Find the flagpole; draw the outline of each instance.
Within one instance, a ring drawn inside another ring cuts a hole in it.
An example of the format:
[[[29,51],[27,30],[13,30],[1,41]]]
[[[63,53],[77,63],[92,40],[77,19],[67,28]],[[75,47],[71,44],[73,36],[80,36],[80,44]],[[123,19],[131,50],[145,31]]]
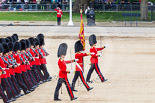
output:
[[[72,0],[70,0],[70,19],[68,23],[68,26],[74,26],[74,24],[72,20]]]

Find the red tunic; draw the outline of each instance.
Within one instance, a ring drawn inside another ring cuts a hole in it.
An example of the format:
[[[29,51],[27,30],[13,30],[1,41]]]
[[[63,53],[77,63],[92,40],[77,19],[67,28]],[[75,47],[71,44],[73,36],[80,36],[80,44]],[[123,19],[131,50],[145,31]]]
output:
[[[62,10],[55,9],[56,12],[57,10],[57,17],[62,17],[63,13]]]
[[[15,75],[15,72],[13,68],[10,68],[10,75]],[[8,55],[9,60],[12,62],[13,62],[13,61],[10,55]]]
[[[98,63],[98,60],[97,51],[103,50],[105,48],[99,48],[91,47],[90,50],[91,53],[95,53],[93,56],[92,54],[90,60],[92,64],[94,63]]]
[[[6,74],[8,78],[12,77],[10,75],[10,68],[7,68],[8,64],[4,62],[6,69]],[[7,58],[5,57],[3,58],[9,63]]]
[[[39,58],[35,58],[35,65],[41,65]],[[39,55],[40,55],[37,49],[35,49],[35,52]]]
[[[29,57],[24,54],[25,57],[27,58],[28,62],[29,63],[25,65],[27,70],[31,70],[31,68],[29,67],[31,67],[30,63],[32,62],[28,60],[28,59]],[[28,54],[27,51],[26,53]]]
[[[6,71],[5,63],[4,62],[0,56],[0,64],[1,68],[5,69],[3,70],[4,72],[1,76],[1,78],[7,78]]]
[[[59,72],[59,78],[67,78],[67,73],[69,73],[65,70],[67,69],[66,64],[73,62],[74,61],[65,61],[60,59],[58,60]]]
[[[34,59],[35,59],[36,55],[32,49],[30,47],[30,50],[29,50]],[[31,61],[31,65],[35,65],[35,61]]]
[[[44,57],[43,59],[41,56],[42,55],[39,55],[40,63],[43,64],[47,64],[46,60],[45,56],[46,58],[46,55],[43,49],[40,49],[41,52]]]
[[[22,72],[26,72],[27,71],[26,66],[25,64],[21,64],[21,70]],[[25,63],[24,55],[22,54],[21,53],[21,57],[24,63]]]
[[[83,67],[83,57],[88,55],[85,53],[76,53],[75,55],[75,59],[79,59],[80,60],[76,62],[80,65],[81,68],[81,69],[80,68],[76,65],[75,69],[76,67],[76,71],[82,71],[80,70],[82,69],[84,72]]]
[[[15,68],[15,73],[20,73],[21,74],[22,73],[21,69],[21,63],[22,63],[19,56],[21,54],[14,54],[13,56],[15,59],[18,65],[19,63],[20,65],[19,66]]]

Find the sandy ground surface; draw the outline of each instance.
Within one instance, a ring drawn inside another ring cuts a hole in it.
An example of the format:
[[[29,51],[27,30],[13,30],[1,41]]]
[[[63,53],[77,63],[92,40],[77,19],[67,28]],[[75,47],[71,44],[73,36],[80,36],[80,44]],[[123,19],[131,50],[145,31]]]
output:
[[[151,36],[143,37],[138,36],[138,37],[131,34],[131,37],[124,37],[120,35],[108,37],[109,36],[104,36],[100,39],[98,41],[97,47],[103,46],[105,44],[109,44],[109,47],[102,51],[103,57],[99,57],[99,66],[104,76],[108,81],[104,83],[101,83],[95,71],[92,75],[91,79],[95,82],[89,85],[94,88],[93,90],[88,92],[85,88],[81,83],[80,79],[76,84],[76,88],[79,92],[74,92],[74,95],[79,98],[75,101],[71,101],[74,103],[114,103],[155,103],[155,75],[154,77],[155,71],[155,62],[154,64],[155,58],[155,38]],[[52,81],[41,85],[33,92],[27,95],[20,98],[13,103],[50,103],[54,102],[53,99],[55,87],[56,87],[58,71],[57,60],[58,62],[57,53],[57,49],[60,43],[66,42],[68,45],[68,50],[66,60],[69,60],[71,57],[74,58],[74,44],[77,39],[72,32],[74,28],[69,32],[68,28],[65,32],[72,33],[71,38],[65,37],[58,38],[48,37],[48,31],[46,41],[46,45],[45,47],[50,54],[47,58],[47,63],[48,70],[53,77]],[[145,29],[150,33],[155,33],[153,28],[142,28],[138,31],[139,28],[135,29],[129,28],[124,28],[123,30],[127,29],[127,33],[133,32],[145,34]],[[62,99],[62,103],[66,103],[71,102],[68,95],[65,85],[62,85],[62,94],[60,94],[60,98]],[[84,76],[86,77],[88,71],[90,67],[90,57],[85,57],[84,62],[85,63],[84,70],[85,68]],[[24,31],[27,29],[23,29],[18,31],[22,34],[19,38],[23,38],[22,33],[28,34]],[[90,47],[86,39],[86,52],[89,52]],[[68,77],[71,84],[74,74],[69,74]],[[101,28],[107,32],[114,32],[109,29]],[[68,69],[74,68],[75,64],[71,66],[69,63]],[[2,32],[2,29],[0,29],[1,33],[5,33],[8,35],[11,31],[7,34],[3,28],[4,31]],[[94,33],[98,35],[102,34],[100,31],[99,33]],[[86,29],[86,35],[89,34]],[[14,32],[19,29],[16,29],[12,32]],[[35,31],[33,35],[37,34]],[[102,44],[100,43],[102,39]],[[0,103],[2,102],[0,99]],[[114,30],[116,29],[111,29]],[[124,31],[119,31],[122,32]]]
[[[0,21],[0,26],[8,26],[6,25],[11,26],[56,26],[57,24],[57,22],[55,21]],[[105,22],[95,22],[96,26],[99,27],[123,27],[125,26],[125,22],[121,21],[114,21],[110,22],[109,21]],[[135,26],[142,27],[155,27],[155,23],[154,21],[152,22],[146,22],[138,21],[136,26],[136,21],[133,21],[132,23],[129,21],[127,21],[126,24],[127,27],[137,27]],[[61,25],[63,26],[67,26],[68,24],[68,22],[66,22],[62,21]],[[78,27],[80,24],[80,22],[74,22],[74,27]],[[84,22],[85,27],[87,26],[87,22]]]

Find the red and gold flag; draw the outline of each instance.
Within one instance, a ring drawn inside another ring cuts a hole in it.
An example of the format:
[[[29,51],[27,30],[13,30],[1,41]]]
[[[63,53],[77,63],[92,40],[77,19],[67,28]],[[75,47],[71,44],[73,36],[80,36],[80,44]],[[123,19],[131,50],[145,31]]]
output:
[[[81,14],[81,24],[80,29],[79,38],[83,46],[83,50],[85,50],[85,42],[84,29],[84,22],[83,24],[82,12]]]

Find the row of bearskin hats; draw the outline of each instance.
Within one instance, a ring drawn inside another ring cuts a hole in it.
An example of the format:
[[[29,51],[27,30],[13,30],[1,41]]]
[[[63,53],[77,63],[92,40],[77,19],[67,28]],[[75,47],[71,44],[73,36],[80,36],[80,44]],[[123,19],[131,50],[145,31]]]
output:
[[[62,45],[61,43],[58,49],[58,53],[57,54],[59,58],[61,55],[66,55],[67,49],[67,44],[66,43],[62,43]],[[80,40],[79,40],[77,41],[76,42],[74,46],[75,52],[75,53],[81,51],[83,51],[83,46]],[[97,37],[93,34],[89,36],[89,43],[91,47],[92,45],[97,43],[96,38]]]
[[[44,39],[44,35],[42,34],[38,34],[36,38],[31,37],[27,39],[22,39],[18,42],[19,39],[17,34],[12,34],[14,35],[4,38],[0,38],[0,53],[8,53],[10,51],[25,50],[27,49],[25,48],[30,48],[31,45],[35,45],[34,46],[38,45],[42,46],[40,45],[45,45]]]

